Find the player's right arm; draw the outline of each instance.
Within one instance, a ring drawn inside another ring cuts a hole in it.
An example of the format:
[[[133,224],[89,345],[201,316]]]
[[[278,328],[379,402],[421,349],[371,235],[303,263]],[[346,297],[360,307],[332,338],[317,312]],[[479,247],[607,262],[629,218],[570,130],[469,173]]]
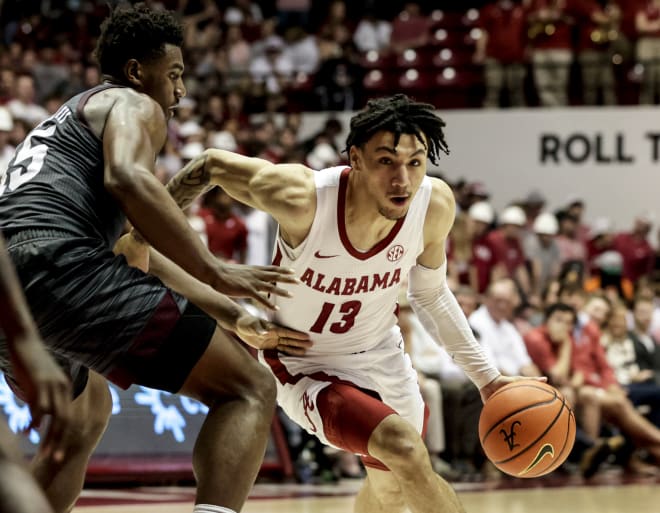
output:
[[[64,436],[71,415],[72,395],[70,381],[45,348],[28,308],[17,276],[5,248],[4,241],[0,235],[0,325],[6,336],[11,357],[13,376],[25,395],[32,417],[31,427],[38,427],[44,415],[51,415],[51,421],[40,447],[41,454],[59,461],[65,456],[62,450]]]

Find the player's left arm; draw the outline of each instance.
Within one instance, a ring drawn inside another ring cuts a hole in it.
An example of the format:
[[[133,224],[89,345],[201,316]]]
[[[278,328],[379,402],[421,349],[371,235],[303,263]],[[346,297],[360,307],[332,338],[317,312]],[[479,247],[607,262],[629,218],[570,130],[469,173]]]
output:
[[[489,360],[473,333],[454,295],[449,288],[446,280],[447,266],[445,252],[445,242],[454,221],[455,213],[455,201],[451,189],[441,180],[432,178],[432,193],[424,224],[424,249],[410,273],[408,295],[410,303],[423,326],[436,342],[443,346],[456,362],[480,390],[483,400],[487,399],[495,390],[518,378],[501,376],[498,370]]]

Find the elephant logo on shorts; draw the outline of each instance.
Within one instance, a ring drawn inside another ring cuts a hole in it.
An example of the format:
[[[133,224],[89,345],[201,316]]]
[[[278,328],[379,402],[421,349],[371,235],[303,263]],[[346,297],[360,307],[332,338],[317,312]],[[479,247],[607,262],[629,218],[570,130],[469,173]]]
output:
[[[304,413],[305,416],[309,422],[312,432],[317,432],[317,429],[308,412],[315,410],[315,406],[313,402],[310,398],[306,391],[302,397]]]

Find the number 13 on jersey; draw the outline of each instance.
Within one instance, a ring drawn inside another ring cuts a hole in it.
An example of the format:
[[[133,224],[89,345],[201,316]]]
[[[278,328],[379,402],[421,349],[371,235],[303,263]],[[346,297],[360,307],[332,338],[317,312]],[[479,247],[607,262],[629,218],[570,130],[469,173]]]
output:
[[[353,327],[356,317],[360,310],[362,305],[360,301],[352,300],[339,305],[338,312],[333,318],[337,317],[338,321],[332,322],[329,326],[329,331],[336,334],[342,334],[347,332]],[[325,302],[318,317],[313,325],[310,329],[311,332],[322,334],[325,328],[338,304]]]

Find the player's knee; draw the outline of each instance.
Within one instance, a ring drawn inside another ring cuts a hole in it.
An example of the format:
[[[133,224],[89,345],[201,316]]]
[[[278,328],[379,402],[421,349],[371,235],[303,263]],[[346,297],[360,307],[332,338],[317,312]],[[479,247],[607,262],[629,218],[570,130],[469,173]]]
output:
[[[423,444],[419,435],[410,424],[398,417],[390,416],[381,423],[372,435],[369,441],[369,451],[376,457],[385,463],[390,468],[414,465],[426,454],[426,449]]]
[[[254,374],[254,381],[248,391],[249,397],[257,401],[265,408],[270,409],[274,409],[276,404],[277,390],[275,381],[271,373],[266,368],[259,364],[255,366],[258,370]]]
[[[112,400],[107,382],[101,376],[91,375],[82,395],[78,397],[74,403],[74,409],[67,438],[69,445],[91,446],[95,447],[106,429],[112,412]]]

